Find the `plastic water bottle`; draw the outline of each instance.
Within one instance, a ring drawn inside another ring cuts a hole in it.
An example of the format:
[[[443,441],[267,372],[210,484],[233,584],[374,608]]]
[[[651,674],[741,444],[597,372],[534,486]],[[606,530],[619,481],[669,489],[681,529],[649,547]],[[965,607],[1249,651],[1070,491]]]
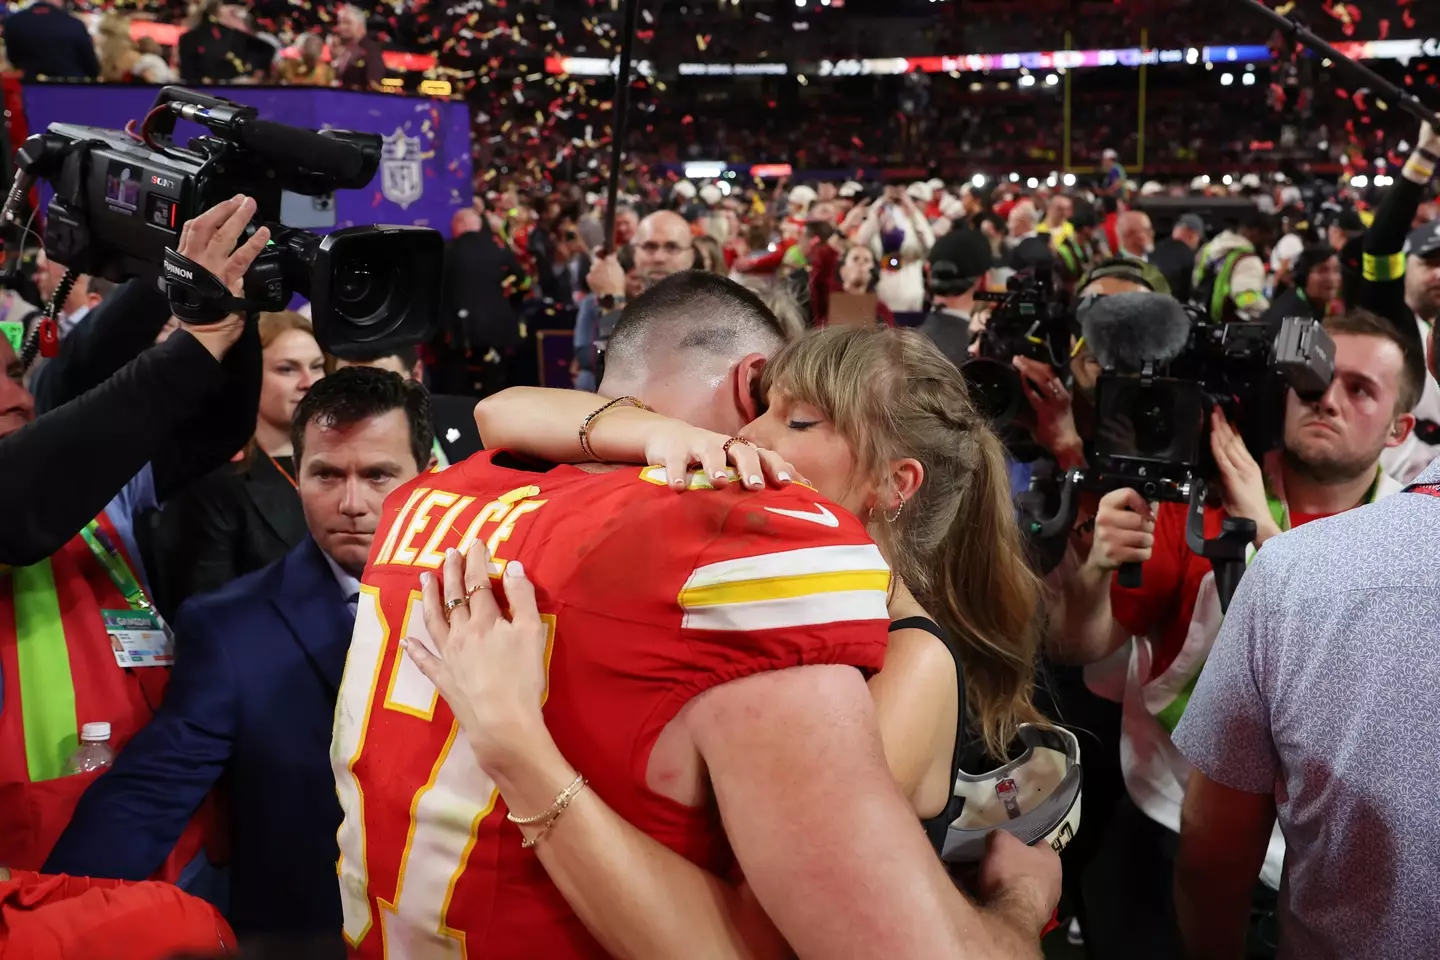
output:
[[[72,754],[67,763],[70,774],[77,774],[106,769],[113,763],[114,755],[109,745],[111,726],[109,722],[89,722],[82,726],[79,748]]]

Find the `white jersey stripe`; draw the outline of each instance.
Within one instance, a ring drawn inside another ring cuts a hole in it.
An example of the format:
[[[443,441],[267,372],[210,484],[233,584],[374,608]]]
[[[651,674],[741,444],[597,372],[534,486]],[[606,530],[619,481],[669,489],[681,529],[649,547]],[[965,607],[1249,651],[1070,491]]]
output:
[[[763,554],[712,563],[696,568],[682,590],[689,591],[702,587],[764,579],[772,579],[813,574],[847,572],[889,572],[889,568],[875,544],[821,546]]]
[[[852,591],[823,593],[777,599],[723,604],[685,609],[683,629],[744,632],[866,620],[888,620],[887,593],[883,590],[858,590]]]

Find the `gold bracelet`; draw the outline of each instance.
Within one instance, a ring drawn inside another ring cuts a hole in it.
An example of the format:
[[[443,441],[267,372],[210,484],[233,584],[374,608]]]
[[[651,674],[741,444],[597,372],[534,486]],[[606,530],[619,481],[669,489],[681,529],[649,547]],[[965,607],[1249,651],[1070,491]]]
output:
[[[550,808],[537,816],[520,818],[507,811],[507,819],[518,825],[539,825],[539,830],[533,838],[522,838],[522,848],[531,848],[550,830],[572,801],[584,788],[589,782],[581,775],[577,774],[575,780],[557,795]]]
[[[589,433],[592,424],[600,415],[613,408],[620,405],[627,405],[648,411],[648,407],[638,399],[630,396],[623,396],[609,401],[586,417],[579,429],[579,442],[582,453],[593,461],[598,462],[602,459],[595,454],[590,444]]]

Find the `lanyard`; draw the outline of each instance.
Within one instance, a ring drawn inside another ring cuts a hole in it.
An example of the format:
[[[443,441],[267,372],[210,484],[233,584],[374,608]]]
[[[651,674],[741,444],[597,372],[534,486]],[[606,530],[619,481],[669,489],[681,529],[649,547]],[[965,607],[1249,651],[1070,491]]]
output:
[[[277,472],[281,474],[290,484],[292,487],[298,491],[298,486],[295,479],[286,471],[276,458],[262,449],[261,451],[271,462]]]
[[[1406,488],[1406,492],[1422,494],[1433,497],[1440,497],[1440,483],[1436,483],[1418,484],[1418,483]]]
[[[132,610],[150,610],[150,602],[126,561],[106,531],[102,529],[96,520],[92,521],[80,532],[91,551],[125,598]]]
[[[432,441],[432,453],[436,462],[434,470],[438,471],[448,468],[450,464],[437,436]]]

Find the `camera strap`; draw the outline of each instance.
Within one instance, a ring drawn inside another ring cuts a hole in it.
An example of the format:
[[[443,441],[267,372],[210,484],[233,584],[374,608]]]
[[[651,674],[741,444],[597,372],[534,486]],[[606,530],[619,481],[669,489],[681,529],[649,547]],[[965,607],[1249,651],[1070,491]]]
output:
[[[215,324],[231,313],[244,313],[263,309],[263,305],[232,296],[223,281],[203,266],[173,249],[166,248],[162,265],[163,271],[159,287],[167,296],[172,311],[179,320],[193,324]]]

